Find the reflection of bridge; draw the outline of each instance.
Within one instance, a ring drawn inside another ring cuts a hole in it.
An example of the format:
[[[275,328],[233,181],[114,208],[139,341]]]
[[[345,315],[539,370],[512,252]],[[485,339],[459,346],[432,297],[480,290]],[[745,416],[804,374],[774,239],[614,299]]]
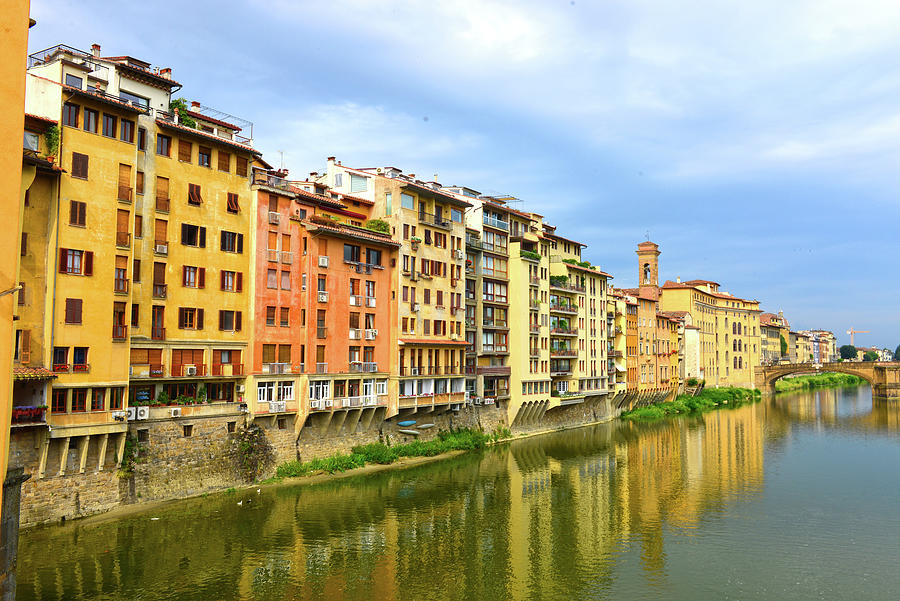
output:
[[[797,374],[842,373],[857,376],[869,382],[873,389],[873,397],[888,399],[900,400],[900,362],[833,362],[821,364],[806,363],[784,364],[769,366],[760,366],[755,368],[754,377],[755,386],[766,394],[775,394],[775,381],[785,376]]]

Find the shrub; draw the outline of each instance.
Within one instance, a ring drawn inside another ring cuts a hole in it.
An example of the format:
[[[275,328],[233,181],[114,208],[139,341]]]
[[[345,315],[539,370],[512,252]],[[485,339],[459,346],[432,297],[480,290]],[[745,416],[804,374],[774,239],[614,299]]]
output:
[[[379,219],[371,219],[365,222],[365,228],[374,231],[386,234],[390,234],[391,231],[390,226],[386,221]]]
[[[749,402],[757,402],[761,397],[760,391],[734,387],[704,389],[698,396],[680,395],[672,401],[658,403],[645,407],[636,408],[622,413],[619,417],[623,419],[645,421],[657,420],[670,415],[702,413],[724,405],[732,407],[738,407]]]
[[[232,447],[231,452],[236,473],[246,482],[252,482],[258,479],[262,473],[274,463],[274,450],[262,429],[254,424],[237,432],[231,441]]]
[[[170,101],[169,108],[170,112],[177,113],[179,117],[178,120],[180,125],[187,127],[196,128],[196,121],[187,114],[188,108],[186,99],[182,97]]]
[[[699,382],[697,378],[691,377],[686,380],[686,385],[690,387],[694,387],[698,386]]]
[[[535,252],[524,250],[520,250],[520,255],[521,257],[539,261],[541,256]]]

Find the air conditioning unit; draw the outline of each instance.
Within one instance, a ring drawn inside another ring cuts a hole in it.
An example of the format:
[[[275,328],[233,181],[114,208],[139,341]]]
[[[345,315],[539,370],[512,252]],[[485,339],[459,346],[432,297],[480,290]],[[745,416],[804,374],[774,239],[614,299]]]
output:
[[[163,255],[167,255],[168,251],[168,245],[166,244],[156,244],[155,246],[155,250],[156,254]]]
[[[269,406],[270,412],[275,413],[281,413],[286,412],[286,401],[270,401]]]
[[[362,333],[360,329],[350,329],[349,332],[349,339],[352,340],[360,340],[362,337]]]
[[[116,421],[126,421],[127,417],[127,415],[126,411],[113,411],[111,414],[112,418]]]
[[[185,366],[185,376],[196,376],[197,374],[197,367],[193,365],[187,365],[189,366]]]
[[[454,255],[457,260],[461,260],[465,258],[465,254],[463,250],[459,249],[454,250]]]
[[[136,408],[136,420],[145,420],[149,418],[149,406],[140,406]]]
[[[318,410],[323,408],[323,404],[322,401],[318,400],[312,400],[311,399],[310,404],[311,409],[313,409]]]
[[[136,419],[136,407],[129,407],[127,408],[126,409],[126,418],[128,421],[132,421]]]
[[[414,303],[412,307],[412,311],[415,312],[419,312],[420,308],[420,304],[418,303]]]
[[[170,409],[170,417],[175,418],[182,417],[182,408],[178,407],[175,407]]]
[[[494,404],[495,400],[492,398],[485,398],[484,397],[483,402],[486,405],[490,405]]]
[[[270,211],[268,214],[268,221],[270,224],[274,224],[276,225],[280,223],[280,215],[279,213]]]
[[[236,392],[241,394],[245,392],[245,386],[246,385],[240,384],[236,386]]]
[[[472,400],[472,404],[477,405],[481,405],[482,403],[482,399],[479,397],[473,397]]]
[[[239,408],[240,412],[243,413],[249,413],[249,407],[247,403],[240,403]]]
[[[318,302],[322,302],[324,303],[328,302],[328,292],[326,291],[319,291],[318,294]]]
[[[329,257],[327,256],[319,256],[318,261],[318,266],[321,268],[327,268],[329,265]]]
[[[419,375],[419,368],[417,367],[411,367],[410,370],[410,375],[417,376]]]

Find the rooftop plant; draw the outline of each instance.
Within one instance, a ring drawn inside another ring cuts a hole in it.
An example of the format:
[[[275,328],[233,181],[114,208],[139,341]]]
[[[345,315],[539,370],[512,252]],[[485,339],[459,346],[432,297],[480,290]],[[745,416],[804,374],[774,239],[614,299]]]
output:
[[[171,100],[169,106],[170,112],[178,114],[178,123],[186,127],[196,128],[196,121],[187,114],[188,108],[186,99],[184,97]]]
[[[520,250],[520,255],[521,257],[540,261],[540,255],[535,252],[524,250]]]
[[[390,225],[386,221],[379,219],[371,219],[365,222],[365,228],[373,231],[386,234],[390,234]]]

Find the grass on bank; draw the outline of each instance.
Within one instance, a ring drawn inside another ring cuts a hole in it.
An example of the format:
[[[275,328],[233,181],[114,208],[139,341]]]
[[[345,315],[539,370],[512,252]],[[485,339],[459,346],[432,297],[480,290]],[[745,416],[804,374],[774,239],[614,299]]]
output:
[[[292,461],[279,465],[276,470],[276,478],[301,477],[323,472],[332,474],[362,467],[368,464],[391,464],[403,457],[430,457],[457,450],[472,450],[484,448],[488,442],[501,440],[510,436],[509,430],[501,428],[490,435],[478,430],[466,429],[439,432],[436,438],[427,441],[415,440],[408,443],[391,446],[380,442],[353,447],[350,454],[336,454],[328,457],[315,459],[306,462]]]
[[[736,407],[752,402],[757,402],[761,397],[761,391],[735,387],[726,387],[722,388],[704,388],[698,396],[680,395],[672,401],[653,404],[649,406],[637,408],[624,412],[620,415],[620,419],[648,421],[661,419],[669,416],[676,415],[694,414],[712,410],[723,406]]]
[[[786,378],[776,381],[775,386],[776,392],[784,392],[832,387],[851,386],[857,386],[866,382],[863,379],[857,376],[849,374],[831,373],[825,373],[823,374],[809,375]]]

